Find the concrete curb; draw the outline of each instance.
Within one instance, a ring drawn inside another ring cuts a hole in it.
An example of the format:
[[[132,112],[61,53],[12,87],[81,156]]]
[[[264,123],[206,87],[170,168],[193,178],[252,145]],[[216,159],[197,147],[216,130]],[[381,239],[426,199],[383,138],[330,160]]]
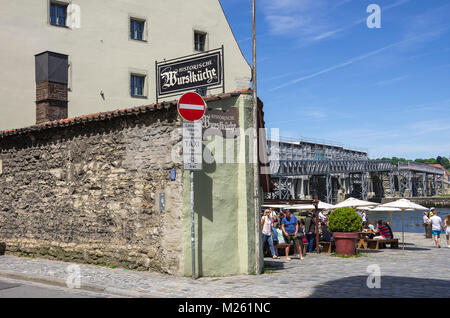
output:
[[[31,282],[44,284],[59,287],[68,288],[65,280],[58,278],[53,278],[33,275],[8,271],[0,271],[0,278],[12,279],[15,280]],[[81,290],[98,293],[104,293],[113,295],[121,297],[138,298],[149,298],[153,297],[140,292],[111,287],[105,287],[93,284],[85,283],[82,282],[80,288],[74,290]]]

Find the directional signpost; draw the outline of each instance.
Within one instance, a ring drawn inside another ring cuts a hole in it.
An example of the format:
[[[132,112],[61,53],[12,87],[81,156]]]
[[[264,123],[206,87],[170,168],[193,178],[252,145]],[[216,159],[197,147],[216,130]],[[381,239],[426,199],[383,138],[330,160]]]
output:
[[[201,119],[204,115],[206,110],[206,104],[201,96],[195,93],[190,92],[183,95],[178,102],[178,112],[185,121],[183,123],[183,165],[185,170],[190,170],[190,189],[191,211],[191,239],[192,261],[192,277],[196,279],[195,270],[195,229],[194,206],[194,171],[202,170],[203,155],[202,140],[202,123]]]

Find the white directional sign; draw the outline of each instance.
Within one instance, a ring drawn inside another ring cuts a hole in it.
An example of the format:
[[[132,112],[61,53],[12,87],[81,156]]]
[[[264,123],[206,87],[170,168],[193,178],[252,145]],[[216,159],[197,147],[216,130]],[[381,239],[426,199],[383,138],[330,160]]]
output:
[[[183,121],[183,164],[185,170],[202,170],[203,157],[202,140],[202,122],[201,120],[192,122]]]

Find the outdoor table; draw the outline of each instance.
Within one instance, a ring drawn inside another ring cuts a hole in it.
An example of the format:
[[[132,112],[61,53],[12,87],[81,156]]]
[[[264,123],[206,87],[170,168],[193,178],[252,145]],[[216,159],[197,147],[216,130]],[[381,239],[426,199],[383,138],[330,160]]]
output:
[[[365,241],[365,236],[368,234],[373,234],[377,233],[373,231],[368,231],[366,232],[358,232],[359,236],[359,242],[357,248],[357,249],[361,248],[361,246],[365,248],[363,249],[367,249],[368,247],[366,242]]]

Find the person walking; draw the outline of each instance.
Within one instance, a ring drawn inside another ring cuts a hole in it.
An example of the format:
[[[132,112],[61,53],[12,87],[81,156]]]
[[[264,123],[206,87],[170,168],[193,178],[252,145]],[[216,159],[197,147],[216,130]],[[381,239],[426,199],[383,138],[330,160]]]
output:
[[[423,225],[425,229],[425,235],[427,235],[427,227],[429,223],[429,219],[427,215],[427,212],[424,212],[423,215]]]
[[[450,248],[450,214],[446,214],[446,217],[444,222],[446,238],[447,243],[447,247]]]
[[[438,216],[438,212],[436,211],[434,211],[433,215],[430,219],[430,222],[432,226],[432,232],[435,243],[437,248],[440,248],[440,236],[441,232],[444,227],[442,223],[442,219]]]
[[[279,258],[276,254],[274,248],[272,234],[273,236],[272,225],[272,221],[270,217],[270,210],[265,210],[263,216],[261,220],[262,232],[262,241],[263,247],[265,243],[267,240],[272,256],[272,258],[275,259]]]
[[[287,244],[285,252],[287,262],[288,261],[292,260],[289,256],[289,249],[290,249],[289,245],[292,241],[294,244],[299,250],[300,252],[300,247],[299,240],[297,236],[298,232],[298,221],[296,217],[292,215],[290,210],[286,210],[285,216],[282,220],[282,229],[285,241],[286,245]],[[303,259],[302,255],[300,259]],[[301,255],[303,254],[301,253],[299,254]]]
[[[308,246],[307,247],[307,252],[310,253],[314,250],[315,244],[315,224],[312,215],[312,213],[308,213],[308,215],[305,220],[305,233],[307,241]]]

